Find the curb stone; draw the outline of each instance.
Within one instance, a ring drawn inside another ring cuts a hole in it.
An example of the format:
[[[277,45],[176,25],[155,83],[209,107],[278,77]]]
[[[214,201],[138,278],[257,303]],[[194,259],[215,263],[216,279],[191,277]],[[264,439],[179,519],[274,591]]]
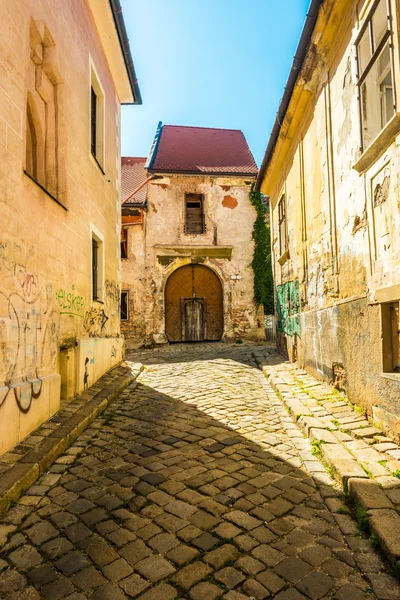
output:
[[[16,446],[0,458],[0,465],[2,469],[0,476],[0,518],[4,515],[13,503],[17,501],[21,496],[39,477],[45,473],[52,464],[111,403],[129,385],[135,381],[143,369],[143,365],[122,363],[112,369],[104,375],[90,388],[80,395],[62,405],[59,411]],[[36,443],[37,438],[42,441]]]
[[[399,447],[380,430],[372,425],[355,411],[351,403],[341,394],[326,384],[317,380],[292,364],[286,363],[280,367],[263,363],[255,356],[258,366],[287,409],[289,413],[306,436],[317,445],[321,457],[326,466],[331,470],[345,492],[365,513],[370,532],[379,540],[382,549],[393,565],[400,567],[400,539],[398,533],[400,529],[400,480],[391,474],[400,469],[400,463],[396,458],[399,454]]]

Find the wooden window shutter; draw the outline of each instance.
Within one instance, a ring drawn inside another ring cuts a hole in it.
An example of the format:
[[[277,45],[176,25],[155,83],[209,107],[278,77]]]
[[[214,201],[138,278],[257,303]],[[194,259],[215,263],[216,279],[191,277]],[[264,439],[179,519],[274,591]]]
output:
[[[185,194],[185,234],[201,234],[205,232],[204,211],[203,194]]]
[[[92,86],[91,89],[91,152],[96,158],[96,146],[97,140],[96,142],[97,119],[97,96]]]

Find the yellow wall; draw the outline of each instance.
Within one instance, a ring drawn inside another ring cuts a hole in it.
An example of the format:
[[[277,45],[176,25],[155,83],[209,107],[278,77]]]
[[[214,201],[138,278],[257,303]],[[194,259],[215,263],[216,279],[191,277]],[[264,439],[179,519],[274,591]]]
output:
[[[400,395],[400,376],[389,379],[382,375],[381,323],[380,308],[376,302],[385,290],[385,299],[399,300],[400,267],[399,210],[400,113],[394,117],[392,123],[364,154],[360,148],[360,120],[356,80],[355,39],[372,3],[326,0],[320,12],[305,63],[299,75],[275,149],[261,186],[261,191],[271,197],[273,231],[272,241],[276,287],[298,280],[301,336],[280,334],[279,345],[294,359],[317,375],[334,381],[334,364],[343,364],[347,373],[346,387],[351,397],[373,413],[384,403],[388,414],[399,414],[398,399]],[[279,262],[278,213],[277,205],[283,193],[286,197],[288,230],[289,257]],[[398,99],[400,89],[399,40],[397,27],[398,3],[392,0],[395,79]],[[384,182],[386,199],[378,206],[374,205],[374,194]]]
[[[120,287],[119,230],[120,108],[113,76],[109,69],[92,14],[86,0],[55,2],[51,0],[17,0],[1,4],[0,75],[0,423],[0,453],[7,449],[56,411],[60,403],[60,371],[63,376],[63,394],[70,396],[82,389],[84,365],[87,357],[90,369],[86,378],[88,384],[121,359],[123,343],[119,336],[119,291]],[[30,44],[32,23],[43,36],[51,35],[55,45],[48,48],[51,62],[61,76],[56,84],[58,101],[57,129],[60,190],[57,196],[64,206],[60,205],[25,174],[26,108],[29,86],[36,86],[30,75],[36,71]],[[89,137],[90,103],[90,63],[98,74],[105,95],[105,149],[103,174],[90,154]],[[92,228],[104,239],[104,304],[93,303],[91,288],[91,246]],[[95,338],[115,339],[95,364]],[[76,340],[88,338],[87,344],[75,346]]]

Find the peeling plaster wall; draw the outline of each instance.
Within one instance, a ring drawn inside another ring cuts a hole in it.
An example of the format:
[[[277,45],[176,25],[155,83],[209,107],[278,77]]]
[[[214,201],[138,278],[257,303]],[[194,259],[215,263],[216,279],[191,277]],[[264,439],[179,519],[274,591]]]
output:
[[[384,146],[376,147],[376,156],[361,175],[354,167],[360,158],[360,131],[354,53],[354,40],[358,31],[355,16],[355,2],[349,9],[353,19],[351,26],[343,25],[341,31],[334,36],[336,48],[316,45],[313,49],[313,60],[306,61],[306,68],[319,73],[317,78],[308,73],[306,80],[300,75],[299,84],[310,93],[307,110],[300,114],[300,101],[295,109],[290,110],[290,122],[285,124],[270,171],[279,163],[279,174],[275,173],[275,187],[262,187],[262,192],[271,195],[272,217],[272,243],[276,286],[299,281],[300,335],[278,332],[278,346],[283,353],[316,376],[335,382],[347,392],[352,401],[362,406],[372,416],[400,437],[400,375],[386,376],[382,374],[382,335],[380,297],[392,302],[400,298],[400,228],[399,192],[400,174],[400,135]],[[278,203],[284,193],[286,202],[289,253],[287,258],[279,256]],[[398,36],[394,32],[395,78],[399,83],[398,50]],[[283,142],[290,147],[285,159],[279,158]],[[267,171],[267,179],[273,180],[273,175]],[[350,24],[350,20],[343,17],[343,22]],[[327,27],[339,25],[328,22]],[[327,11],[333,3],[328,1]],[[315,61],[315,51],[320,57]],[[316,38],[322,38],[317,30]]]
[[[123,342],[119,327],[120,264],[119,253],[120,218],[119,213],[119,144],[120,108],[115,86],[87,0],[55,3],[51,0],[16,0],[0,8],[2,24],[0,79],[0,428],[0,455],[55,413],[60,405],[60,395],[70,397],[91,383],[121,359]],[[36,65],[40,59],[42,44],[30,48],[32,20],[44,41],[51,35],[55,45],[48,47],[48,72],[57,70],[58,126],[57,132],[59,181],[58,198],[65,205],[67,211],[23,172],[26,167],[27,101],[29,87],[36,84],[28,74],[34,57]],[[104,175],[90,155],[90,57],[96,69],[104,91],[105,105],[105,136]],[[92,238],[91,227],[100,233],[104,241],[103,303],[92,302],[91,270]],[[91,376],[84,381],[87,352],[82,350],[78,340],[87,338],[86,349],[92,348]],[[102,352],[95,352],[96,341]]]
[[[254,301],[254,279],[251,264],[254,248],[252,240],[252,231],[256,213],[249,200],[250,185],[245,183],[244,178],[177,175],[169,175],[148,183],[148,206],[144,225],[129,228],[131,256],[122,263],[122,289],[130,289],[130,319],[122,327],[128,346],[146,344],[163,338],[165,331],[165,313],[164,290],[168,276],[179,267],[195,261],[213,269],[220,277],[223,287],[224,323],[224,339],[264,339],[263,315],[257,311]],[[203,194],[206,232],[200,235],[188,235],[184,233],[184,201],[185,193]],[[235,281],[230,277],[239,273],[243,279]]]

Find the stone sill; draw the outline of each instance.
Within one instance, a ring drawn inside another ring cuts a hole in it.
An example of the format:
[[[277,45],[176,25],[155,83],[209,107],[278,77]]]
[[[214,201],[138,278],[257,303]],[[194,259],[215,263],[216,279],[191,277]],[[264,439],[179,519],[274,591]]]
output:
[[[400,372],[382,372],[381,375],[381,377],[395,381],[395,382],[400,383]]]
[[[361,155],[353,167],[359,174],[362,174],[370,168],[378,159],[383,154],[400,130],[400,113],[396,113],[366,150]]]

